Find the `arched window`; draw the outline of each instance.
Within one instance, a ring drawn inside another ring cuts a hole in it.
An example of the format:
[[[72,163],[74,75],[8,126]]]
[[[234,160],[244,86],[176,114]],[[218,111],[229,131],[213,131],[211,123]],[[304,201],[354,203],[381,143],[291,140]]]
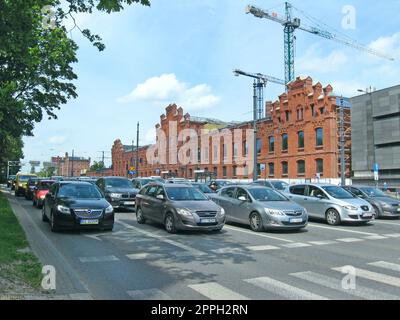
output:
[[[305,162],[304,160],[301,160],[297,161],[297,172],[299,176],[303,176],[305,173]]]

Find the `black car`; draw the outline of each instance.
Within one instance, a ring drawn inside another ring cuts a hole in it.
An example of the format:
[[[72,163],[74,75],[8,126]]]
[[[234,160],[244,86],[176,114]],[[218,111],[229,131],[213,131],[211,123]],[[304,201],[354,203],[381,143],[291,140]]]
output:
[[[114,212],[113,208],[104,197],[98,188],[92,184],[85,182],[63,181],[52,184],[46,196],[42,210],[42,220],[46,222],[49,221],[53,232],[63,229],[85,229],[98,228],[104,230],[112,230],[114,225]]]
[[[28,200],[32,200],[35,189],[37,185],[40,180],[39,178],[30,178],[27,183],[27,187],[25,191],[25,199]]]
[[[152,182],[156,182],[156,180],[151,178],[134,178],[133,180],[132,178],[133,187],[139,190],[145,186],[146,185]]]
[[[96,184],[104,194],[107,201],[112,205],[114,209],[135,209],[136,194],[140,191],[134,187],[132,181],[126,178],[122,177],[104,177],[97,180]]]

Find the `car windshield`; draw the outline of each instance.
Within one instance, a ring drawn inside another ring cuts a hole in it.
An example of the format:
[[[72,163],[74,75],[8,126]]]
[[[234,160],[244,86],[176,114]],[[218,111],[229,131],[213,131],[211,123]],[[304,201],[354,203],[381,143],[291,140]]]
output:
[[[361,190],[362,191],[368,195],[368,196],[373,197],[383,197],[387,196],[380,190],[375,188],[370,187],[366,187],[364,188],[360,188]]]
[[[40,182],[38,186],[38,189],[41,190],[48,190],[50,187],[54,182],[50,181],[45,181],[47,182]]]
[[[144,186],[148,184],[149,183],[153,182],[155,180],[151,179],[141,179],[140,181],[142,186]]]
[[[29,179],[32,179],[32,176],[24,175],[22,175],[18,177],[19,181],[23,182],[27,182]]]
[[[128,179],[106,179],[106,187],[109,188],[133,188],[133,183]]]
[[[209,199],[195,188],[191,187],[166,187],[166,192],[169,199],[175,201],[204,201]]]
[[[33,186],[37,183],[38,180],[36,179],[29,179],[28,181],[28,185]]]
[[[90,184],[64,184],[66,185],[61,185],[58,195],[58,197],[72,198],[79,199],[93,199],[102,198],[102,196],[98,188]]]
[[[281,181],[271,181],[271,183],[275,189],[282,191],[286,189],[287,186],[289,186],[289,184],[285,182]]]
[[[212,189],[206,185],[204,184],[193,184],[194,187],[199,190],[203,192],[204,193],[213,193]]]
[[[267,188],[252,188],[248,190],[251,195],[256,201],[260,201],[264,202],[269,201],[288,201],[288,199],[281,194],[271,189]]]
[[[322,189],[326,191],[328,194],[334,198],[339,199],[350,199],[355,197],[351,194],[351,193],[340,187],[332,186],[323,186]]]

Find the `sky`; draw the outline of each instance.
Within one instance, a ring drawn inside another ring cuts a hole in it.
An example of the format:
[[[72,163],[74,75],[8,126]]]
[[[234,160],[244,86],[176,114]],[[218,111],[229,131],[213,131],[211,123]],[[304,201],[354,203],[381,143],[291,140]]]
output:
[[[155,127],[168,104],[176,103],[193,116],[211,117],[227,121],[251,120],[252,114],[252,80],[245,77],[234,77],[232,70],[238,68],[248,72],[257,72],[284,79],[283,48],[283,28],[280,24],[245,13],[245,7],[250,4],[280,15],[284,14],[284,2],[272,0],[151,0],[151,8],[138,5],[127,6],[123,12],[110,14],[99,13],[76,16],[80,29],[89,28],[94,33],[100,34],[106,47],[105,51],[99,52],[76,30],[71,31],[69,36],[79,44],[78,61],[74,66],[78,79],[75,83],[79,97],[70,101],[57,112],[58,120],[44,120],[35,126],[34,137],[24,137],[24,170],[29,170],[28,161],[49,161],[52,156],[75,152],[75,156],[89,157],[94,161],[101,161],[102,151],[106,151],[106,166],[111,164],[111,147],[117,138],[125,144],[131,144],[136,137],[136,124],[140,122],[140,145],[153,143],[155,139]],[[324,86],[332,84],[335,94],[350,97],[360,94],[356,90],[371,87],[378,89],[400,84],[400,21],[396,15],[400,10],[400,1],[394,0],[377,1],[365,0],[326,0],[317,2],[310,0],[292,0],[294,17],[299,17],[304,25],[320,27],[354,39],[368,47],[393,57],[394,61],[383,59],[300,30],[296,30],[296,47],[295,70],[296,76],[309,76]],[[276,100],[285,88],[270,82],[264,90],[265,100]]]

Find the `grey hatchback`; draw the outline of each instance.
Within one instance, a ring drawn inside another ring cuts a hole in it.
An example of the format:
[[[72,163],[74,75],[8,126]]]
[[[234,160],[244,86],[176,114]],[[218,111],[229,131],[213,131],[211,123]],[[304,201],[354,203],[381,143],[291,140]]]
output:
[[[164,224],[166,231],[170,233],[176,233],[177,230],[200,230],[221,231],[225,223],[225,213],[224,209],[220,207],[191,185],[174,183],[170,184],[154,183],[150,183],[140,190],[139,194],[136,197],[136,215],[138,224],[144,224],[146,220],[150,220]]]
[[[291,201],[286,197],[280,193],[270,188],[254,185],[238,185],[225,187],[221,189],[217,196],[211,196],[215,202],[225,209],[227,221],[236,222],[250,225],[252,230],[258,232],[268,229],[297,229],[306,228],[308,221],[308,215],[306,209]]]

